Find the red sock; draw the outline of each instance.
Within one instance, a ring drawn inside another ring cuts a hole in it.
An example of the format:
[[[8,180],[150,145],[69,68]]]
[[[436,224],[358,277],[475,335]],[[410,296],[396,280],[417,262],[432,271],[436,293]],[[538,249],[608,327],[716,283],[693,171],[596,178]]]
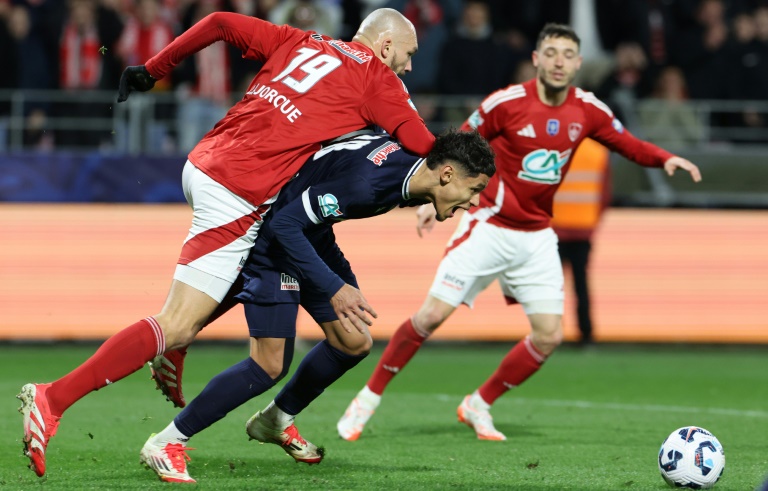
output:
[[[479,394],[485,402],[492,405],[495,400],[512,387],[518,386],[534,374],[542,365],[547,358],[533,346],[528,335],[524,340],[520,341],[510,350],[494,373],[478,390]]]
[[[385,349],[379,362],[367,384],[368,388],[375,393],[381,395],[390,381],[410,360],[418,350],[426,338],[417,332],[416,333],[410,318],[397,329]]]
[[[154,318],[148,317],[124,329],[107,339],[91,357],[73,371],[53,383],[47,391],[48,400],[53,414],[59,416],[74,403],[89,393],[121,379],[139,370],[144,364],[165,351],[165,340],[163,332]]]

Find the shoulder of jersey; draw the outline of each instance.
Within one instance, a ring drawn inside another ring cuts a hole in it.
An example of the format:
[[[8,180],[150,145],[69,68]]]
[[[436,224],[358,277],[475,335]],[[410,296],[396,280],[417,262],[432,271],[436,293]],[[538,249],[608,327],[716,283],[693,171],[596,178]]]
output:
[[[515,84],[496,91],[491,94],[481,103],[481,107],[484,113],[488,113],[498,106],[504,103],[512,100],[525,98],[528,94],[526,88],[523,84]]]
[[[399,143],[385,136],[383,136],[377,139],[373,139],[370,144],[366,146],[364,151],[367,151],[366,159],[374,164],[374,168],[380,167],[391,157],[394,162],[400,162],[404,160],[414,159]],[[389,166],[384,167],[389,169]]]
[[[586,91],[577,87],[575,90],[575,96],[577,100],[588,106],[596,108],[605,113],[610,117],[614,117],[612,111],[609,106],[604,103],[595,96],[594,93]]]
[[[315,41],[327,44],[331,48],[347,59],[358,64],[362,65],[372,61],[375,57],[370,53],[364,50],[358,49],[344,41],[332,38],[316,33],[312,33],[309,37]]]

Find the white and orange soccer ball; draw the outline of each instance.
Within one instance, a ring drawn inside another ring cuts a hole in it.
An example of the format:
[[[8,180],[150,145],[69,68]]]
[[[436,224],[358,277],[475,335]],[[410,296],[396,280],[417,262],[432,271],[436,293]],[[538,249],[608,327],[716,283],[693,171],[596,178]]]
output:
[[[670,486],[694,489],[707,489],[713,487],[722,475],[725,464],[725,458],[722,445],[714,435],[705,429],[693,426],[686,426],[678,429],[671,433],[662,444],[658,457],[658,464],[662,477]]]

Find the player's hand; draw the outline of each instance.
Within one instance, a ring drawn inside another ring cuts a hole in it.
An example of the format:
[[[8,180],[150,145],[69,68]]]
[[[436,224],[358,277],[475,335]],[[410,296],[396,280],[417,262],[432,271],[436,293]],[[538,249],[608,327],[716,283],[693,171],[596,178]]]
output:
[[[672,176],[677,168],[679,168],[689,172],[694,182],[700,182],[702,178],[699,168],[691,162],[683,158],[677,156],[673,156],[664,163],[664,169],[669,176]]]
[[[373,322],[366,314],[370,314],[374,319],[378,317],[376,313],[365,299],[360,290],[348,284],[344,284],[339,290],[330,300],[333,309],[346,332],[351,333],[353,328],[357,329],[361,334],[367,332],[367,326],[371,326]]]
[[[117,101],[121,102],[126,101],[132,91],[144,92],[153,88],[156,81],[148,72],[144,65],[138,66],[128,66],[123,72],[119,84],[118,97]]]
[[[433,205],[429,204],[425,204],[420,206],[417,210],[417,233],[419,237],[423,237],[423,230],[431,232],[436,222],[436,211]]]

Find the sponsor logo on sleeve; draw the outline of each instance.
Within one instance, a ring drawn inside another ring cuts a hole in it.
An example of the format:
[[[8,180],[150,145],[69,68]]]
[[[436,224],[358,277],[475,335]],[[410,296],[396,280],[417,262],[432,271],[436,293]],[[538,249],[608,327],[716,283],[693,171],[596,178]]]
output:
[[[329,45],[336,49],[343,54],[347,56],[355,61],[360,64],[368,62],[372,59],[372,55],[363,51],[354,49],[342,41],[338,40],[333,40],[329,42]]]
[[[376,165],[380,166],[383,162],[387,160],[388,155],[402,148],[397,143],[391,142],[387,142],[374,150],[366,157]]]
[[[612,125],[616,132],[621,133],[623,133],[624,129],[622,123],[618,120],[619,119],[614,117],[612,121]]]
[[[469,116],[468,120],[468,124],[473,128],[476,129],[484,123],[484,121],[478,110],[476,110]]]
[[[334,216],[337,217],[342,215],[337,198],[332,194],[329,193],[318,197],[319,204],[321,212],[324,217]]]

